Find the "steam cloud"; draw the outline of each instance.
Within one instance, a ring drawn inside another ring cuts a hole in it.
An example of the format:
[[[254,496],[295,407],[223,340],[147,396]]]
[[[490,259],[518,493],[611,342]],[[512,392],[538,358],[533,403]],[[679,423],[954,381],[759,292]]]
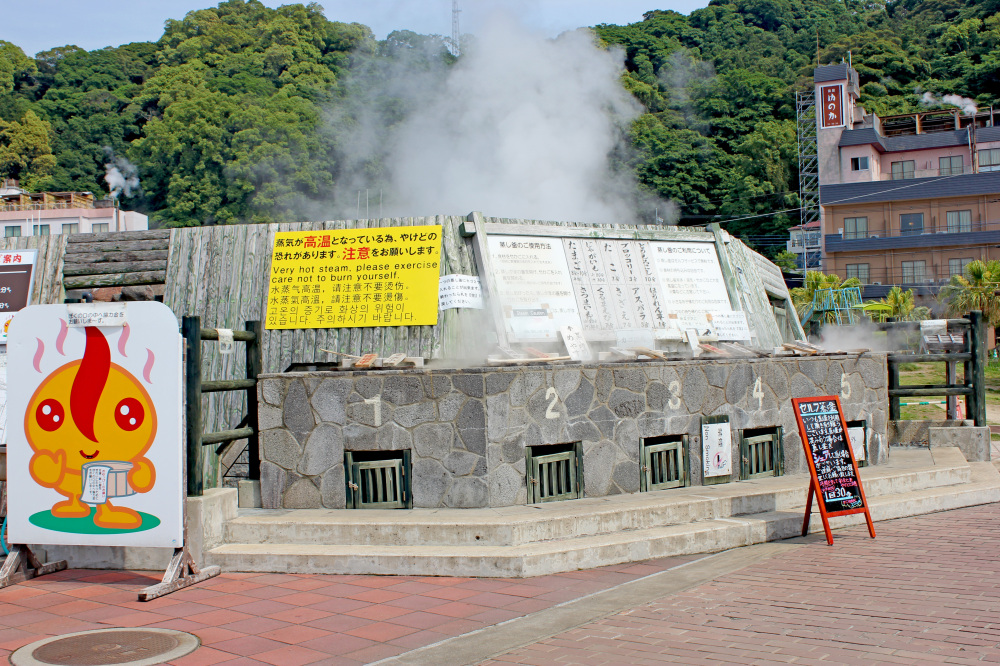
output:
[[[138,168],[125,158],[115,155],[111,149],[106,147],[105,152],[110,160],[105,165],[106,172],[105,180],[109,187],[110,193],[113,198],[117,198],[123,193],[128,197],[139,190]]]
[[[627,158],[626,126],[641,113],[641,107],[622,87],[623,53],[599,48],[590,30],[568,32],[551,41],[500,15],[464,49],[464,55],[452,68],[435,67],[425,53],[414,52],[417,68],[397,63],[395,71],[377,73],[381,95],[398,96],[407,112],[403,119],[387,117],[384,111],[350,113],[356,123],[344,138],[355,144],[348,151],[358,162],[354,180],[341,179],[338,200],[343,211],[354,217],[356,193],[381,180],[385,184],[385,215],[464,214],[477,209],[494,216],[593,222],[635,222],[639,206],[666,218],[670,207],[667,203],[643,200],[632,175],[620,167]],[[361,215],[365,210],[365,198],[362,194]]]
[[[939,98],[931,92],[924,92],[921,99],[921,103],[925,105],[933,105],[946,104],[959,107],[966,114],[975,114],[978,110],[977,104],[974,100],[953,94],[947,94]]]

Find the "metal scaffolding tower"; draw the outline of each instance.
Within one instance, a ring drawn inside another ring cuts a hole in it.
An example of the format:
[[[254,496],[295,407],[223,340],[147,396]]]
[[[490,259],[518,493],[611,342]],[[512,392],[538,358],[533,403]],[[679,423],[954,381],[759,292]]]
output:
[[[459,9],[458,0],[452,0],[452,29],[450,43],[450,52],[457,57],[461,55],[460,42],[459,16],[462,11]]]
[[[800,203],[801,207],[800,220],[803,225],[820,219],[818,170],[818,153],[815,92],[796,92],[796,116]],[[808,271],[808,251],[805,256],[806,267]]]

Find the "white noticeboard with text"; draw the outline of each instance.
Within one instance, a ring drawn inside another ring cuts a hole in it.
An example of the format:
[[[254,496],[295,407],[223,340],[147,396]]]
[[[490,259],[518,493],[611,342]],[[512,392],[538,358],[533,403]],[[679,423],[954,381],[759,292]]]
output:
[[[484,309],[484,304],[481,283],[478,277],[460,274],[450,274],[439,277],[439,306],[441,310],[462,308],[475,309]]]
[[[9,504],[8,537],[9,543],[112,546],[179,547],[183,542],[183,436],[181,338],[176,317],[168,307],[158,302],[123,303],[125,325],[99,326],[69,326],[70,314],[66,305],[29,306],[20,312],[10,327],[8,345],[8,464],[9,496],[18,500]]]
[[[731,427],[729,421],[718,423],[702,423],[703,473],[703,477],[728,476],[732,474],[732,462]]]
[[[559,340],[562,326],[582,327],[561,239],[526,236],[490,236],[486,241],[498,293],[497,297],[502,305],[505,328],[512,338],[519,340]]]
[[[680,329],[693,328],[701,333],[708,325],[706,314],[717,311],[728,311],[732,309],[728,291],[720,266],[717,252],[713,243],[672,241],[656,241],[650,243],[656,271],[663,292],[663,297],[669,312],[677,315]]]

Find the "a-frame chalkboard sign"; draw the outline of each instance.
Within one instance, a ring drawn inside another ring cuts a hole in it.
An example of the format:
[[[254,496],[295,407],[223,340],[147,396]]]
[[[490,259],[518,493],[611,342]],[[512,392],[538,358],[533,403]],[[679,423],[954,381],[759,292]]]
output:
[[[838,397],[834,395],[792,399],[793,409],[809,465],[811,476],[803,525],[802,535],[807,536],[813,500],[816,496],[828,544],[834,544],[828,518],[864,512],[871,538],[875,538],[875,531],[848,437],[846,424]]]

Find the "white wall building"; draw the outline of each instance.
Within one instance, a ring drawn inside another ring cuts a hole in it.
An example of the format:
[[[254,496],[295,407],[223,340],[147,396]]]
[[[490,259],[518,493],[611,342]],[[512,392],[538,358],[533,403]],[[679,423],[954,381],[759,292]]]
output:
[[[120,210],[111,200],[96,200],[90,192],[54,192],[28,193],[17,187],[16,181],[5,181],[0,184],[0,226],[4,237],[74,233],[93,233],[144,230],[148,229],[148,217],[140,213]]]

